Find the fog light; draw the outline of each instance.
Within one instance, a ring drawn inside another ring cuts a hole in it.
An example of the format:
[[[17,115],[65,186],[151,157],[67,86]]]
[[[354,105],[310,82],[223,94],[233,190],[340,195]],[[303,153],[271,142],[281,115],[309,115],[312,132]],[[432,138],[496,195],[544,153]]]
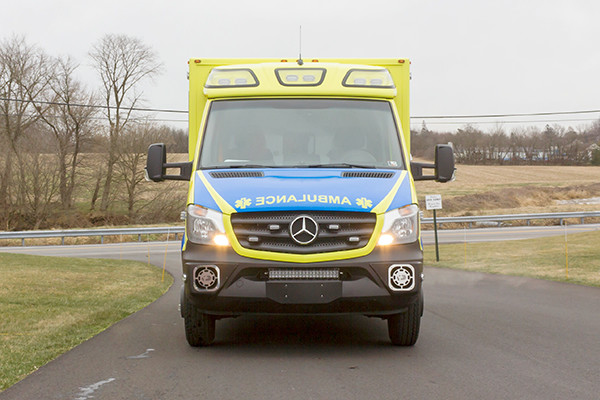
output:
[[[413,265],[403,264],[395,264],[390,266],[388,272],[388,284],[391,290],[396,291],[409,291],[415,288],[415,271]]]
[[[389,245],[393,243],[394,242],[394,238],[392,235],[388,234],[382,234],[379,239],[378,244],[378,245],[383,246]]]
[[[215,265],[201,265],[194,268],[193,273],[193,281],[194,289],[198,291],[214,291],[218,289],[219,285],[220,276],[220,272],[219,268]]]
[[[224,234],[216,234],[213,239],[213,241],[216,245],[221,246],[227,246],[229,245],[229,241],[226,235]]]

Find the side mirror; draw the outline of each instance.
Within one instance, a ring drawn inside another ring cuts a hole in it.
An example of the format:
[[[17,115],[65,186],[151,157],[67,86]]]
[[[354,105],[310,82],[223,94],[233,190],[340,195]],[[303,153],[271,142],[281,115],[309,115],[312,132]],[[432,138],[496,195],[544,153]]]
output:
[[[454,178],[455,168],[454,156],[452,147],[450,145],[442,144],[437,144],[435,150],[435,169],[436,173],[435,180],[439,182],[444,183],[450,181]]]
[[[145,170],[146,179],[151,181],[158,182],[165,180],[189,180],[192,172],[192,162],[168,163],[166,161],[167,150],[165,144],[161,143],[149,145],[148,152],[147,162]],[[167,175],[167,168],[179,168],[179,174],[175,175]]]
[[[148,149],[148,154],[146,166],[145,171],[147,179],[155,182],[159,182],[164,180],[164,170],[163,165],[166,164],[166,146],[162,143],[158,143],[156,144],[151,144]]]
[[[428,180],[433,180],[444,183],[450,181],[454,178],[455,167],[453,150],[450,145],[442,144],[437,144],[435,150],[435,163],[425,163],[411,162],[411,172],[415,181]],[[426,168],[435,170],[435,175],[424,175],[422,170]]]

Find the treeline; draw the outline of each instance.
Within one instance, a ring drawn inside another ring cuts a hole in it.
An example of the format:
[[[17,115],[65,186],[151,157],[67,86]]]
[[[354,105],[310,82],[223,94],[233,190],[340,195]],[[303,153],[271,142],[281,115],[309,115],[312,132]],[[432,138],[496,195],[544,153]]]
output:
[[[600,119],[587,127],[576,130],[556,125],[552,126],[548,125],[542,130],[534,127],[513,129],[509,132],[498,126],[487,133],[469,124],[453,133],[443,133],[431,131],[424,124],[421,130],[411,132],[411,149],[413,156],[422,158],[433,159],[433,146],[437,143],[453,143],[456,161],[465,164],[529,165],[600,165]]]
[[[155,185],[144,181],[143,170],[148,144],[155,142],[166,142],[171,154],[187,152],[187,133],[183,130],[157,124],[146,114],[135,110],[142,107],[142,86],[161,72],[162,65],[154,51],[138,39],[122,35],[106,35],[91,46],[87,61],[95,68],[97,83],[95,87],[86,87],[77,77],[79,64],[70,57],[54,57],[19,36],[0,41],[0,198],[0,230],[63,228],[108,224],[157,223],[178,220],[186,190],[185,182],[171,182]],[[543,130],[532,128],[506,131],[500,127],[486,133],[473,126],[467,126],[452,133],[432,132],[424,125],[421,130],[412,132],[412,156],[431,159],[434,144],[453,142],[457,162],[473,164],[523,164],[600,165],[600,120],[588,127],[577,131],[549,125]]]
[[[144,182],[143,169],[148,144],[154,142],[165,142],[172,152],[187,152],[187,135],[185,131],[154,123],[149,117],[134,110],[141,105],[141,86],[160,72],[161,64],[153,51],[136,38],[108,34],[92,46],[89,52],[89,60],[96,70],[98,86],[90,88],[77,79],[78,64],[71,57],[52,57],[20,36],[0,41],[0,147],[0,230],[9,230],[80,226],[111,223],[158,222],[177,219],[181,205],[165,199],[174,191],[163,185],[159,190]]]

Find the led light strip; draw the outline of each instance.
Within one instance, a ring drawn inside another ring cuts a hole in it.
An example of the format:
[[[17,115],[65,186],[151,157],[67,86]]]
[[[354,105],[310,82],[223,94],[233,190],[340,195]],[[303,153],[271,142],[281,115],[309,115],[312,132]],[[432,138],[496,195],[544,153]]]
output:
[[[327,268],[325,269],[269,269],[269,279],[274,280],[292,280],[296,279],[303,280],[317,279],[324,280],[339,280],[339,268]]]

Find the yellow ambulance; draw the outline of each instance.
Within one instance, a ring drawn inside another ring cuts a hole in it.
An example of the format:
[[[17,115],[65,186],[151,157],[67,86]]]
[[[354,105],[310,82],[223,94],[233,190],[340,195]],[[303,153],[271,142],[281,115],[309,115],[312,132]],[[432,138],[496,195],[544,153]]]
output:
[[[217,319],[248,314],[359,314],[387,319],[391,343],[410,347],[417,341],[423,308],[423,259],[418,204],[413,181],[429,179],[447,183],[454,175],[454,160],[451,146],[437,144],[434,164],[410,162],[409,98],[410,62],[406,59],[190,59],[189,64],[189,162],[168,163],[164,144],[154,144],[149,147],[146,171],[149,180],[190,180],[186,209],[186,232],[182,242],[183,286],[181,290],[181,314],[184,319],[186,337],[190,346],[204,346],[213,343]],[[422,170],[430,168],[432,175],[424,175]]]

